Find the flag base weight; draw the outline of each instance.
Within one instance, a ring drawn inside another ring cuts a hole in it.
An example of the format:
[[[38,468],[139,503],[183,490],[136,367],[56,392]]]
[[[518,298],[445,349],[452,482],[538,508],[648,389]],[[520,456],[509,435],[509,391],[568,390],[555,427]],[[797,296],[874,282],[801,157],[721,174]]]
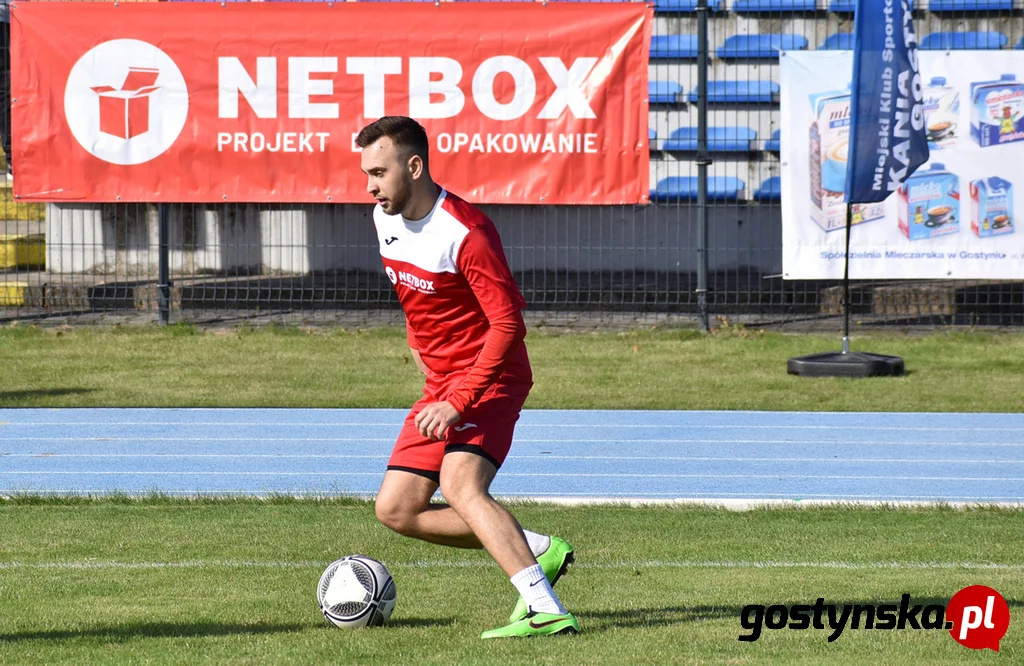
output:
[[[787,366],[788,373],[808,377],[847,377],[856,378],[878,376],[895,376],[902,375],[904,371],[904,362],[901,357],[863,352],[823,352],[789,359]]]

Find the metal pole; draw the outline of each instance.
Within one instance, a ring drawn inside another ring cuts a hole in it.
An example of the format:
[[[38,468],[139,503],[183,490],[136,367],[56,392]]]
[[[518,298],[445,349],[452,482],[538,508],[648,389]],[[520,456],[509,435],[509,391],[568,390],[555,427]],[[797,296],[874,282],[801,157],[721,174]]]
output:
[[[844,322],[842,344],[842,354],[849,354],[849,333],[850,311],[849,280],[849,261],[852,215],[852,204],[847,200],[846,209],[844,267],[842,304],[844,313]]]
[[[166,204],[160,203],[158,207],[158,250],[159,254],[158,277],[159,321],[161,325],[168,325],[169,319],[169,212]]]
[[[698,180],[698,230],[697,249],[698,257],[697,280],[697,303],[699,323],[704,332],[710,330],[707,302],[707,284],[708,262],[707,256],[708,212],[707,200],[708,192],[708,166],[711,162],[709,157],[707,137],[707,89],[708,67],[708,7],[707,0],[698,0],[697,7],[698,31],[698,91],[698,148],[697,152]]]

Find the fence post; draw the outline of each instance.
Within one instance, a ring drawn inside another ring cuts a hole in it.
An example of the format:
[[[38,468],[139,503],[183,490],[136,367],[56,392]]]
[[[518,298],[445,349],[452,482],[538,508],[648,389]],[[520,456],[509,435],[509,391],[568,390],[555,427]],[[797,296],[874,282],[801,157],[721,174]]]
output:
[[[169,322],[169,213],[167,204],[159,202],[158,207],[158,291],[159,323],[166,326]]]
[[[697,250],[698,255],[697,278],[697,307],[700,326],[705,331],[709,331],[707,300],[707,275],[708,271],[707,248],[708,222],[708,167],[710,163],[707,138],[707,90],[708,68],[708,14],[709,10],[707,0],[697,0],[698,44],[698,84],[697,88],[698,136],[697,164],[698,168],[698,227]]]

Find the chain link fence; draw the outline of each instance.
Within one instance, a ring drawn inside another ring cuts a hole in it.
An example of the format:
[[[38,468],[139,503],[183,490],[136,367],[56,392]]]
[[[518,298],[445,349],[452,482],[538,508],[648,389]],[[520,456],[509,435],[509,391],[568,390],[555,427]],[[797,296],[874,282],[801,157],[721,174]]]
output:
[[[26,319],[93,322],[114,316],[155,317],[164,302],[171,322],[256,321],[271,315],[282,321],[333,321],[356,317],[401,321],[396,296],[382,269],[369,205],[161,204],[25,204],[14,199],[8,177],[0,213],[0,322]],[[698,320],[698,238],[702,221],[696,198],[697,41],[699,14],[694,0],[658,0],[650,65],[651,187],[676,177],[673,195],[645,206],[482,206],[499,227],[513,272],[535,316],[604,318],[619,321]],[[709,135],[730,128],[749,148],[711,151],[708,175],[706,306],[709,316],[758,325],[803,324],[834,328],[842,312],[840,281],[784,281],[782,277],[782,230],[778,191],[780,114],[778,44],[787,49],[849,48],[853,2],[846,0],[709,0],[707,81],[711,90],[736,84],[751,93],[741,100],[711,97],[707,109]],[[852,282],[850,308],[857,322],[905,325],[1024,325],[1024,282],[963,280],[885,281]],[[1019,0],[915,0],[914,19],[919,39],[935,33],[976,34],[967,45],[991,48],[1024,48],[1024,7]],[[169,272],[165,291],[159,286],[160,225],[167,229]],[[4,83],[10,62],[7,42],[0,45]]]

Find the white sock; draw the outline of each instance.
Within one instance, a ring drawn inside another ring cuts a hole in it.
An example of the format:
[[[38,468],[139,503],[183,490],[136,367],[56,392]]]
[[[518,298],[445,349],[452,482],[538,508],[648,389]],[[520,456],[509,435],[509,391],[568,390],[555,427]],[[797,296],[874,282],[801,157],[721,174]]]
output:
[[[511,581],[523,598],[531,611],[555,614],[565,614],[566,611],[555,594],[540,565],[533,565],[512,576]]]
[[[551,541],[549,536],[544,535],[527,530],[524,529],[523,532],[534,557],[538,557],[546,551],[550,546]]]

